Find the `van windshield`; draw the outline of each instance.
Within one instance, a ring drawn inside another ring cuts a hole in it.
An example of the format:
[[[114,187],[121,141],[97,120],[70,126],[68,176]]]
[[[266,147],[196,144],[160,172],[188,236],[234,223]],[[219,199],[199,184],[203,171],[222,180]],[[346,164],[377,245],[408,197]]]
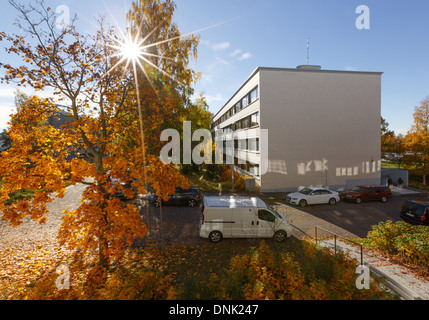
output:
[[[272,213],[277,217],[275,218],[283,219],[283,216],[279,213],[271,206],[267,204],[267,206]]]

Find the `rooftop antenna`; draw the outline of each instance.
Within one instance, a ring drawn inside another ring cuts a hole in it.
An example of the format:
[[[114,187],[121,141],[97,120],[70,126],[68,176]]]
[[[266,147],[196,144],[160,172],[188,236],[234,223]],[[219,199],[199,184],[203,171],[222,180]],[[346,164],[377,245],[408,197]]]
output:
[[[309,65],[310,57],[310,39],[308,36],[307,41],[307,65]]]

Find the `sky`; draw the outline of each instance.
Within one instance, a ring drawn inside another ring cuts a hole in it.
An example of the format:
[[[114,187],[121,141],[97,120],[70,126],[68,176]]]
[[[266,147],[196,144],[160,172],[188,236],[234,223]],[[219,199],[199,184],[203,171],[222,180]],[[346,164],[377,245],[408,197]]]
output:
[[[201,80],[194,86],[195,94],[204,93],[212,113],[217,113],[257,67],[293,68],[307,63],[307,38],[310,38],[310,64],[319,65],[325,70],[342,70],[382,72],[382,115],[390,125],[389,129],[405,135],[413,123],[414,108],[429,95],[429,21],[427,17],[429,2],[420,0],[401,1],[393,0],[251,0],[175,0],[177,7],[173,18],[182,34],[194,32],[201,36],[197,61],[191,61],[191,67],[202,74]],[[130,6],[131,0],[105,0],[99,1],[77,0],[45,0],[46,5],[63,14],[65,8],[78,17],[77,29],[84,33],[95,33],[94,18],[103,13],[110,22],[124,29],[125,25],[125,15]],[[16,87],[0,83],[0,130],[6,128],[9,116],[14,110],[14,94]],[[18,13],[6,0],[2,0],[2,9],[0,13],[0,31],[19,34],[20,30],[13,24]],[[3,50],[4,44],[0,44],[0,61],[13,64],[21,63]],[[368,7],[368,14],[361,20],[363,12],[356,10],[361,5]],[[359,29],[356,21],[369,23],[369,29]],[[30,0],[15,0],[20,3],[30,3]],[[29,94],[36,93],[29,89],[21,90]],[[0,75],[5,73],[0,69]]]

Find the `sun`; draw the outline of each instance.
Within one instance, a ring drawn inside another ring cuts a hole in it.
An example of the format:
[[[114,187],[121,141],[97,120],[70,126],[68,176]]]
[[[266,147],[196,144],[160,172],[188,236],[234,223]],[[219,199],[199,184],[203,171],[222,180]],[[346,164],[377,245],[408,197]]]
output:
[[[133,63],[133,64],[144,58],[145,50],[143,44],[136,39],[130,38],[126,38],[123,42],[119,47],[119,48],[120,53],[118,54],[128,61]]]

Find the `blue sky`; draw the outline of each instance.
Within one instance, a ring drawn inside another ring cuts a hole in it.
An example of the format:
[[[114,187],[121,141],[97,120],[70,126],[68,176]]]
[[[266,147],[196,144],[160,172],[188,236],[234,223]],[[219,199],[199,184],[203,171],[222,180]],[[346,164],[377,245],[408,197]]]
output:
[[[429,72],[429,20],[427,16],[429,5],[428,1],[362,0],[258,0],[176,0],[177,7],[174,18],[182,33],[187,33],[202,30],[198,58],[192,65],[195,70],[202,73],[202,79],[195,87],[196,94],[204,92],[212,112],[216,113],[229,99],[257,66],[294,68],[307,62],[306,38],[311,37],[310,62],[328,70],[347,70],[384,72],[382,79],[382,115],[390,124],[390,128],[397,133],[406,133],[412,124],[414,107],[429,94],[428,78]],[[78,14],[77,28],[84,32],[93,32],[94,28],[91,22],[96,14],[105,13],[112,23],[116,21],[121,27],[125,26],[125,14],[132,0],[109,0],[99,1],[77,0],[46,0],[47,4],[53,8],[63,5],[67,6],[72,14]],[[0,88],[0,129],[5,128],[8,116],[13,109],[13,97],[14,87],[2,84]],[[0,30],[8,32],[20,32],[12,24],[16,16],[15,10],[4,0],[0,14]],[[367,5],[370,11],[370,30],[357,30],[356,25],[358,5]],[[15,61],[0,48],[0,60],[11,63]],[[21,4],[30,2],[21,0]]]

